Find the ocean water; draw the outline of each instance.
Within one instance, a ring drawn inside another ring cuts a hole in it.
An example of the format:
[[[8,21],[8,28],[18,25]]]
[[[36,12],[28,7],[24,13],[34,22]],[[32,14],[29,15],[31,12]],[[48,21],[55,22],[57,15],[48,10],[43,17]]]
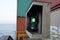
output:
[[[15,40],[16,38],[16,25],[14,24],[0,24],[0,37],[4,35],[9,35]]]

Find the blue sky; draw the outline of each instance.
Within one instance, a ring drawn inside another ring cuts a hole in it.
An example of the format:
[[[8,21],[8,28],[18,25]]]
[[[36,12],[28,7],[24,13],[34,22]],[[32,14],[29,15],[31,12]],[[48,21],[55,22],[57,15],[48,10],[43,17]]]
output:
[[[16,30],[16,24],[15,26],[16,22],[17,12],[17,0],[0,0],[0,30]]]
[[[15,24],[16,23],[16,19],[17,9],[17,0],[0,0],[0,24],[12,24],[10,23]]]

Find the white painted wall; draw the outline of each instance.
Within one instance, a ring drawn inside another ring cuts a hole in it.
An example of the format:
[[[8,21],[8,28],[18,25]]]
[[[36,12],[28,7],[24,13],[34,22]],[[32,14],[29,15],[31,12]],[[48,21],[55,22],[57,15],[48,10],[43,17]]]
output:
[[[51,19],[51,26],[55,26],[60,27],[60,8],[58,9],[57,9],[51,12],[51,17],[50,15]]]
[[[59,9],[57,9],[51,12],[50,19],[51,19],[51,22],[50,22],[50,32],[51,34],[60,34],[60,8]],[[51,36],[51,40],[53,39],[53,37],[58,37],[57,35],[53,35]],[[57,40],[60,40],[58,38],[56,38]],[[52,36],[54,36],[52,37]],[[54,38],[55,39],[55,38]]]
[[[51,32],[49,33],[60,34],[60,8],[58,9],[57,9],[51,12],[50,20],[51,18],[50,26],[51,24],[50,29]],[[53,29],[54,29],[54,30],[53,31]]]

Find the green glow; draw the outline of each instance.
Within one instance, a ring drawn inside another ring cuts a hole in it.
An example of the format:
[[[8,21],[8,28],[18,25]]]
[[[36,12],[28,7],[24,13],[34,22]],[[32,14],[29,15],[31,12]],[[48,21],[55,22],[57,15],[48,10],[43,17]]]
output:
[[[32,17],[31,22],[35,22],[35,18],[33,18]]]

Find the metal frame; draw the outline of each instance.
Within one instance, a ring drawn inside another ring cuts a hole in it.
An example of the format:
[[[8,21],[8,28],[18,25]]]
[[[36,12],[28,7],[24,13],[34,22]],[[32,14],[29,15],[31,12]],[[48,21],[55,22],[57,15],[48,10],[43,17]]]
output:
[[[50,3],[37,2],[32,2],[31,6],[30,7],[27,11],[26,14],[26,18],[27,16],[27,14],[33,5],[42,5],[43,6],[42,19],[42,34],[31,34],[27,29],[26,31],[27,35],[31,38],[40,38],[45,37],[49,37],[50,33]],[[26,19],[26,24],[27,24],[27,18]],[[26,26],[27,26],[27,25],[26,25]]]

